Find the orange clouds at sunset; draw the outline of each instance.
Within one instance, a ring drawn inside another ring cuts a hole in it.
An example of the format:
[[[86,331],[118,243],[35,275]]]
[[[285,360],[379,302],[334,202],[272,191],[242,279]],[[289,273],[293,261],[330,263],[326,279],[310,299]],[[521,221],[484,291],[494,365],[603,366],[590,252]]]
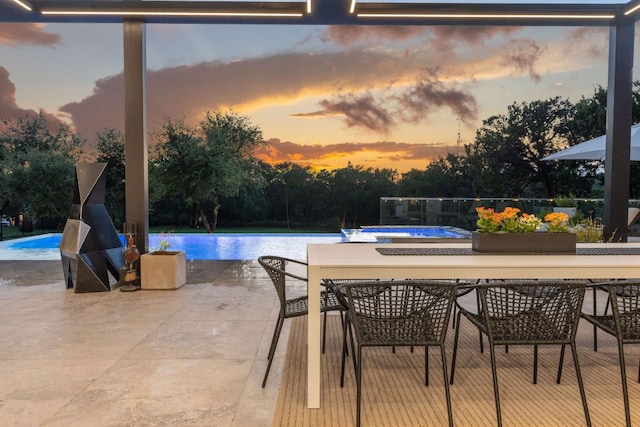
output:
[[[456,153],[456,146],[440,146],[421,144],[412,144],[389,142],[365,143],[355,143],[300,145],[290,142],[285,142],[274,139],[266,140],[266,145],[257,149],[255,153],[257,158],[270,164],[285,162],[291,162],[310,167],[315,170],[340,168],[345,167],[349,163],[362,165],[366,168],[396,168],[398,163],[403,164],[402,171],[413,168],[418,169],[424,169],[430,161],[446,156],[450,152]]]
[[[260,127],[268,144],[255,153],[260,159],[270,163],[293,162],[318,169],[344,168],[348,163],[377,168],[391,168],[403,172],[413,168],[423,169],[434,159],[464,150],[459,143],[470,143],[483,120],[506,111],[511,103],[561,96],[577,101],[580,96],[589,96],[596,85],[606,85],[607,29],[598,28],[547,28],[542,32],[523,27],[449,26],[325,26],[178,25],[150,24],[147,28],[146,112],[148,133],[153,134],[167,118],[180,119],[195,127],[206,112],[232,109]],[[121,24],[106,24],[97,26],[0,24],[0,111],[7,120],[42,111],[57,122],[63,119],[91,143],[106,127],[123,131],[124,84]],[[39,77],[46,68],[48,84]]]

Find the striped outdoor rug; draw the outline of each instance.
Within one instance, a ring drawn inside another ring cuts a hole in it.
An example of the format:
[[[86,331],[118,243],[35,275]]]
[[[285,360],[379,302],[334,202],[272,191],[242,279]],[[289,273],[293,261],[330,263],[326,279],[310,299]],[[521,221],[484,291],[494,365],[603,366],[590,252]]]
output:
[[[398,348],[395,354],[388,348],[364,348],[362,426],[447,426],[447,417],[439,350],[433,346],[430,350],[430,387],[423,384],[424,349],[417,349],[412,354],[408,348]],[[497,358],[503,421],[505,426],[583,426],[585,421],[570,350],[567,348],[561,385],[555,382],[560,347],[541,347],[539,354],[538,385],[532,385],[533,347],[510,347],[508,353],[499,348]],[[353,367],[349,361],[344,389],[339,386],[341,339],[339,316],[329,316],[326,353],[322,357],[322,381],[321,410],[306,409],[306,316],[292,321],[282,381],[273,425],[278,427],[323,426],[345,427],[355,425],[356,394]],[[480,354],[477,330],[462,318],[455,382],[451,387],[454,422],[456,426],[495,426],[496,422],[489,351]],[[593,426],[623,426],[625,422],[616,341],[611,337],[599,331],[599,352],[592,350],[593,333],[590,325],[582,320],[577,341],[579,358]],[[638,347],[626,346],[628,383],[634,424],[640,425],[640,385],[637,381],[638,369]],[[448,335],[447,360],[450,369],[454,333],[451,328]]]

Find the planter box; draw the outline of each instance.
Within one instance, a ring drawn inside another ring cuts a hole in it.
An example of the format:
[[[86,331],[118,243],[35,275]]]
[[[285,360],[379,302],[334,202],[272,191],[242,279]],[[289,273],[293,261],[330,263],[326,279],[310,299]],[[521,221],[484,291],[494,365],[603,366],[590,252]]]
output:
[[[177,289],[186,283],[186,253],[183,251],[166,251],[162,252],[155,252],[144,254],[140,257],[141,269],[141,290],[173,290]]]
[[[472,234],[472,249],[477,252],[490,253],[576,253],[576,237],[575,233],[555,233],[543,232],[521,233],[482,233],[473,231]]]

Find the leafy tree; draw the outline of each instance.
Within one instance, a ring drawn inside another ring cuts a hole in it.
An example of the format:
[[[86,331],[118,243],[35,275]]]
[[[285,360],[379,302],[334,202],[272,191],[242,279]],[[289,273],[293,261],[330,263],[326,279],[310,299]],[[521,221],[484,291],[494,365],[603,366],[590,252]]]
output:
[[[291,162],[286,162],[275,165],[276,177],[272,182],[274,186],[279,189],[280,197],[274,201],[278,204],[278,209],[285,214],[287,228],[292,223],[303,226],[307,225],[312,214],[313,204],[313,197],[308,197],[311,193],[314,179],[314,173],[310,167],[304,167]]]
[[[166,119],[157,136],[158,140],[155,146],[155,154],[150,162],[149,171],[150,190],[149,195],[150,203],[160,209],[154,209],[154,213],[161,214],[161,207],[166,207],[168,200],[183,198],[187,205],[195,207],[197,203],[206,193],[203,176],[209,166],[207,162],[206,155],[201,139],[196,134],[196,130],[186,125],[182,119],[176,120]],[[191,225],[196,227],[195,217]]]
[[[56,153],[64,155],[77,161],[82,153],[82,148],[85,141],[66,124],[51,125],[45,115],[41,113],[36,116],[24,116],[13,121],[3,120],[3,129],[0,133],[0,143],[3,147],[4,153],[11,152],[15,155],[14,160],[19,162],[27,160],[27,155],[35,151]]]
[[[263,143],[261,130],[250,123],[247,117],[229,111],[225,113],[207,111],[197,130],[189,127],[181,120],[176,121],[166,120],[160,133],[156,151],[156,155],[150,175],[156,177],[158,194],[153,197],[157,199],[164,195],[185,197],[187,203],[194,206],[199,214],[199,218],[208,233],[215,231],[222,198],[236,196],[243,185],[251,181],[254,163],[253,152],[257,145]],[[212,221],[208,216],[209,208],[212,213]]]
[[[483,121],[482,127],[478,130],[473,144],[465,146],[471,174],[474,178],[474,193],[494,197],[534,196],[542,194],[547,197],[551,197],[575,182],[557,181],[555,174],[560,166],[552,162],[541,161],[542,158],[556,151],[566,140],[569,130],[568,124],[572,117],[573,109],[570,102],[557,97],[542,101],[534,101],[530,103],[513,104],[509,106],[507,115],[493,116]],[[574,188],[575,193],[580,192]]]
[[[606,132],[606,118],[607,92],[605,88],[599,86],[594,89],[593,95],[589,98],[582,97],[575,105],[573,119],[569,124],[569,128],[570,132],[567,136],[568,147],[602,135]]]
[[[464,156],[458,156],[450,152],[446,157],[441,157],[428,165],[424,171],[413,169],[402,175],[400,186],[402,190],[400,194],[404,196],[421,197],[469,197],[473,194],[471,176],[467,173],[466,169],[468,165]]]
[[[219,219],[219,225],[247,225],[262,222],[268,217],[268,201],[264,190],[267,185],[267,178],[271,173],[271,165],[261,161],[257,161],[248,172],[248,179],[244,184],[242,188],[237,195],[222,198],[222,205],[224,206],[225,216]]]
[[[11,185],[14,203],[20,205],[20,212],[31,218],[52,217],[64,217],[68,215],[73,202],[73,196],[75,163],[63,154],[42,152],[34,149],[23,154],[29,160],[19,163],[14,163],[12,172]]]
[[[209,233],[215,231],[220,208],[220,198],[236,195],[249,178],[256,160],[252,155],[257,146],[264,143],[261,129],[257,126],[251,124],[248,117],[240,115],[229,110],[225,113],[216,112],[212,113],[207,111],[205,117],[200,123],[201,128],[204,138],[205,157],[209,166],[203,176],[204,180],[203,197],[196,202],[200,212],[205,228]],[[212,203],[212,219],[210,223],[203,207],[204,201]]]
[[[583,97],[576,103],[574,119],[571,123],[571,133],[568,139],[568,147],[590,139],[606,134],[606,120],[607,90],[599,85],[590,98]],[[577,165],[586,182],[592,182],[595,187],[603,185],[604,179],[601,161],[564,161],[566,167]],[[629,197],[634,198],[640,197],[640,162],[631,162],[630,169],[630,192]],[[633,85],[632,100],[632,123],[640,123],[640,81],[634,81]]]
[[[379,201],[381,197],[395,194],[397,190],[397,172],[389,169],[382,169],[364,168],[360,166],[353,166],[350,162],[347,167],[335,170],[331,180],[331,201],[335,214],[339,218],[340,228],[355,228],[362,224],[374,224],[379,222]]]
[[[14,121],[3,121],[4,126],[0,134],[0,179],[3,189],[2,199],[10,202],[8,211],[33,218],[66,216],[72,204],[74,183],[74,166],[82,153],[83,139],[65,124],[51,125],[43,114],[19,118]]]
[[[97,150],[96,161],[107,163],[106,174],[105,206],[117,228],[124,221],[125,215],[125,153],[124,136],[120,131],[113,129],[104,129],[102,132],[97,134]]]
[[[335,215],[332,203],[332,190],[331,186],[333,174],[326,169],[322,169],[314,174],[314,179],[311,185],[311,193],[314,197],[310,197],[313,206],[311,220],[313,224],[320,225],[324,227],[334,228],[338,228],[340,222]]]

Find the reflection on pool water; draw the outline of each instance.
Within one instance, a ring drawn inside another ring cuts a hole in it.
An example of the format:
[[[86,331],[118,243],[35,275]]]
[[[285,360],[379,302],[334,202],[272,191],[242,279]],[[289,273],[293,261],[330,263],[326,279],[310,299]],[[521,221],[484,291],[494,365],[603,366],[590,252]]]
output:
[[[471,236],[471,232],[457,227],[447,226],[398,226],[389,225],[385,226],[364,226],[358,229],[341,229],[343,241],[350,242],[407,243],[432,242],[443,239],[469,239]]]
[[[298,259],[306,259],[306,245],[310,243],[336,243],[341,241],[340,233],[318,234],[256,234],[217,233],[215,234],[172,234],[165,238],[171,242],[171,250],[184,250],[188,260],[244,260],[255,259],[261,255],[269,254]],[[0,260],[60,260],[60,253],[58,248],[62,234],[58,233],[31,237],[0,242]],[[159,246],[160,234],[149,234],[149,247],[153,248]]]

